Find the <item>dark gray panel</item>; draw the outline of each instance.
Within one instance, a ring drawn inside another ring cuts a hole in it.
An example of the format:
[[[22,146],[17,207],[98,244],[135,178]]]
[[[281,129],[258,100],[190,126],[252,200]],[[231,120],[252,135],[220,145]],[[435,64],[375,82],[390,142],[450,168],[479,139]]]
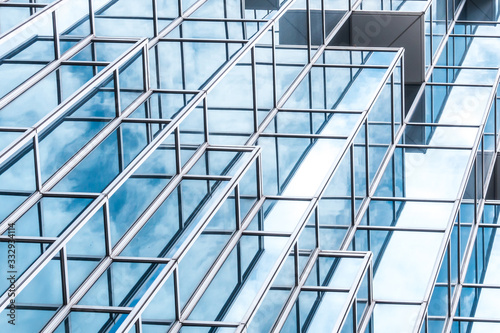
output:
[[[459,18],[461,20],[486,21],[494,21],[498,15],[498,5],[495,1],[487,0],[467,0]]]
[[[424,34],[424,18],[423,13],[407,14],[384,12],[371,12],[355,11],[352,16],[351,39],[352,44],[356,46],[399,47],[405,47],[405,83],[410,84],[417,84],[423,82],[425,73]]]
[[[245,3],[245,9],[268,10],[277,10],[279,7],[279,0],[246,0]]]

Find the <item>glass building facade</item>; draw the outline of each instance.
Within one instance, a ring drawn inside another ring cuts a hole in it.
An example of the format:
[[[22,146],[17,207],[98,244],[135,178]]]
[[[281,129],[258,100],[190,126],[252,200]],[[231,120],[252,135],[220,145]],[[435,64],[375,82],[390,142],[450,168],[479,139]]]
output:
[[[0,332],[398,332],[500,332],[500,224],[500,176],[496,169],[500,126],[500,7],[496,0],[0,0],[0,269]]]

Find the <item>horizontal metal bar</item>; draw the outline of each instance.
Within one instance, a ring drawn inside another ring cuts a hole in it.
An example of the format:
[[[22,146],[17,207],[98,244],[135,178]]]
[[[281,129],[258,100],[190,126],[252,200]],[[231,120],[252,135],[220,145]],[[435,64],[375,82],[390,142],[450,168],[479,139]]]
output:
[[[266,132],[260,134],[260,137],[266,137],[287,138],[293,138],[314,139],[334,139],[345,140],[349,138],[346,136],[325,135],[319,134],[304,134],[282,133],[274,133]]]
[[[126,314],[130,313],[130,312],[132,308],[130,307],[107,306],[86,305],[73,305],[72,307],[72,311],[84,312],[105,313],[117,313]]]
[[[43,8],[47,6],[49,4],[45,3],[30,3],[10,2],[0,2],[0,7],[13,7],[18,8],[16,7],[23,8]]]
[[[46,244],[50,244],[56,241],[57,237],[45,237],[39,236],[41,237],[33,236],[14,236],[14,240],[19,243],[35,243]],[[8,242],[13,239],[8,236],[0,235],[0,241],[3,242]]]

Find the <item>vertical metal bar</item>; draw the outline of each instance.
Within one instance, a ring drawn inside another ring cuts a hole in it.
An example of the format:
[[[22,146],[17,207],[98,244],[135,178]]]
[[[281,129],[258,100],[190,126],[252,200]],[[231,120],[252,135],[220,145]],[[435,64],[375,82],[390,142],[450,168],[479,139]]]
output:
[[[498,100],[495,96],[495,99],[493,103],[494,107],[494,111],[493,109],[494,115],[494,148],[495,150],[494,155],[495,157],[498,150],[498,139],[497,116],[497,104]]]
[[[364,129],[365,131],[365,143],[364,141],[365,147],[365,179],[366,185],[365,197],[369,197],[368,196],[370,192],[370,177],[369,170],[370,172],[369,161],[369,138],[368,119],[367,117],[364,123],[365,127]]]
[[[97,57],[96,43],[93,40],[90,44],[90,46],[91,58],[93,62],[96,62],[98,58]],[[94,65],[96,66],[92,66],[93,74],[95,77],[98,73],[98,66]],[[88,0],[90,1],[92,0]]]
[[[105,249],[105,254],[106,256],[110,256],[112,252],[111,228],[110,214],[109,209],[109,200],[106,200],[106,202],[103,206],[103,217],[104,227]]]
[[[40,151],[39,147],[38,134],[35,134],[33,138],[33,151],[35,178],[36,190],[39,191],[42,189],[42,183],[41,166]]]
[[[174,283],[174,293],[175,317],[176,321],[180,321],[181,319],[180,297],[179,276],[178,271],[179,267],[177,264],[175,269],[173,273]]]
[[[178,0],[177,5],[178,3],[178,15],[179,17],[183,17],[183,11],[182,4],[182,0]]]
[[[150,144],[153,140],[153,125],[155,124],[147,123],[145,124],[146,128],[146,133],[147,143]],[[145,116],[147,119],[151,119],[152,118],[151,105],[150,100],[146,100],[144,103],[145,112]]]
[[[43,205],[43,199],[39,201],[38,201],[36,205],[37,207],[38,223],[39,233],[40,237],[43,237],[44,235],[44,224]],[[44,245],[42,242],[40,245],[40,253],[43,253],[44,251]]]
[[[351,144],[349,148],[350,152],[350,172],[351,200],[351,226],[354,226],[356,217],[356,198],[355,179],[355,175],[354,166],[355,162],[354,157],[354,144]]]
[[[400,131],[403,126],[405,119],[405,110],[406,106],[405,105],[406,101],[405,96],[405,87],[404,66],[404,53],[402,53],[400,63],[400,84],[401,104],[401,111],[400,109],[401,115],[400,121],[401,123],[399,129]]]
[[[111,264],[107,269],[104,274],[106,274],[107,287],[108,291],[108,298],[109,306],[114,306],[113,288],[113,279],[112,275],[113,265]],[[110,312],[110,319],[112,319],[112,315]]]
[[[176,173],[179,174],[181,173],[182,166],[181,155],[181,150],[180,135],[180,131],[178,126],[175,130],[174,134],[175,142],[175,146],[176,166]]]
[[[158,13],[157,4],[157,0],[152,0],[152,4],[153,24],[153,29],[154,37],[157,37],[158,35],[159,30],[158,27]]]
[[[121,173],[124,170],[125,166],[124,154],[123,139],[122,129],[121,124],[116,130],[117,149],[116,153],[119,155],[117,156],[118,162],[118,168]]]
[[[315,228],[316,248],[318,248],[319,249],[321,244],[320,237],[320,230],[319,211],[319,207],[318,205],[315,209]]]
[[[298,242],[295,242],[294,249],[294,278],[295,286],[298,286],[299,282],[299,251]]]
[[[30,15],[31,16],[35,14],[36,7],[32,6],[29,7]],[[36,3],[36,1],[34,0],[29,0],[29,3]]]
[[[240,17],[243,19],[245,19],[245,0],[241,0],[239,1],[240,11]],[[242,35],[243,39],[247,39],[247,29],[246,22],[241,22],[242,26]],[[258,29],[259,26],[259,23],[256,23]]]
[[[68,267],[66,250],[66,246],[63,246],[60,252],[60,263],[61,275],[62,291],[63,305],[65,305],[69,303],[70,295],[69,288]]]
[[[94,9],[93,0],[88,0],[89,6],[89,18],[90,30],[90,34],[95,36],[96,35],[95,20],[95,16]]]
[[[225,38],[227,40],[229,39],[229,35],[228,22],[225,20],[224,20]],[[229,61],[230,57],[229,47],[229,43],[226,42],[225,44],[224,42],[226,54],[226,61]],[[222,0],[223,4],[224,19],[228,17],[227,12],[227,0]]]
[[[321,0],[321,6],[322,24],[322,39],[321,43],[323,44],[325,43],[326,35],[326,15],[325,4],[325,0]]]
[[[240,236],[240,238],[237,243],[236,245],[236,249],[237,269],[237,285],[241,285],[243,278],[242,262],[241,257],[241,240],[242,236]],[[260,246],[260,241],[259,244]]]
[[[394,89],[394,74],[391,74],[390,80],[391,92],[391,143],[394,144],[395,136],[395,115],[394,96],[395,98]]]
[[[356,333],[357,329],[357,298],[355,295],[352,305],[352,333]]]
[[[429,14],[430,20],[430,61],[429,68],[431,68],[433,64],[433,54],[434,56],[433,49],[433,15],[432,11],[433,9],[433,5],[432,2],[430,6],[429,5],[430,16]]]
[[[60,58],[60,43],[58,29],[57,24],[56,11],[53,11],[52,14],[53,37],[54,41],[54,56],[56,60]]]
[[[280,171],[279,147],[279,137],[275,137],[273,138],[274,142],[275,155],[276,169],[276,179],[277,193],[281,193]],[[274,129],[275,133],[278,133],[278,123],[280,112],[278,111],[275,116],[274,119]]]
[[[306,1],[306,15],[307,15],[306,19],[307,29],[306,28],[307,44],[308,48],[307,49],[308,61],[310,61],[311,57],[312,44],[311,37],[311,16],[310,1]]]
[[[142,333],[143,329],[142,331],[142,322],[141,317],[139,317],[136,322],[135,325],[135,333]]]
[[[114,99],[115,105],[115,117],[119,117],[121,113],[120,91],[119,74],[119,70],[117,69],[113,72],[114,88],[114,95],[115,101]]]
[[[259,155],[256,160],[256,165],[257,189],[257,199],[260,200],[263,196],[264,195],[263,190],[263,185],[262,166],[261,155]]]
[[[457,259],[458,279],[458,283],[462,283],[461,278],[461,262],[460,258],[461,248],[461,228],[462,230],[461,223],[461,203],[457,215],[458,226],[457,231]]]
[[[251,49],[251,69],[252,81],[253,113],[253,128],[254,132],[258,132],[258,95],[257,97],[258,92],[257,87],[256,60],[256,52],[255,47],[254,45]]]
[[[142,49],[142,55],[143,59],[142,63],[143,73],[143,88],[145,92],[149,91],[151,88],[150,80],[149,67],[149,49],[147,44],[146,43]]]
[[[204,100],[203,98],[203,119],[204,141],[208,143],[209,143],[209,131],[208,120],[209,116],[208,107],[208,98],[207,96]]]
[[[452,314],[452,300],[451,279],[451,254],[452,256],[451,249],[451,240],[449,240],[448,243],[447,249],[448,253],[447,264],[447,310],[447,316],[451,316]]]
[[[235,220],[236,224],[235,229],[236,231],[240,230],[241,226],[241,220],[242,216],[241,216],[240,197],[239,184],[235,187],[234,191],[235,201]]]

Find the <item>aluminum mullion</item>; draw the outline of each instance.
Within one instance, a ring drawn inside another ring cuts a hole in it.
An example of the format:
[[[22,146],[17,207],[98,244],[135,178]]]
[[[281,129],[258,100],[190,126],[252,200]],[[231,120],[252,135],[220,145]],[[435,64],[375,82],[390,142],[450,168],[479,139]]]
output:
[[[320,251],[317,247],[313,252],[309,258],[303,270],[303,272],[296,286],[294,286],[286,302],[276,320],[270,332],[280,332],[285,323],[285,322],[293,308],[298,297],[303,287],[319,256]]]
[[[249,230],[243,230],[242,233],[242,235],[253,236],[263,236],[282,237],[289,237],[293,234],[289,233],[276,231],[269,231]]]
[[[0,62],[2,64],[27,64],[44,65],[44,66],[49,64],[50,62],[51,61],[37,60],[26,60],[8,59],[2,59]]]
[[[226,327],[237,327],[241,324],[240,323],[232,322],[212,321],[204,321],[192,320],[188,320],[183,323],[183,326],[187,326],[196,327],[205,326]]]
[[[163,264],[167,264],[171,262],[173,260],[163,258],[153,257],[136,257],[120,256],[117,256],[113,257],[113,262],[123,262],[144,263],[148,263],[152,264],[154,263]]]
[[[441,54],[445,47],[454,28],[456,22],[454,19],[451,24],[447,28],[446,32],[439,46],[434,55],[431,56],[431,63],[428,68],[426,73],[424,82],[429,82],[434,69],[436,65],[437,61],[433,61],[434,59],[438,60],[440,58]],[[465,1],[461,1],[457,8],[455,12],[457,17],[459,16],[465,4]],[[431,14],[431,30],[432,28],[432,12]],[[431,32],[431,44],[433,39],[432,36],[432,29]],[[431,54],[432,54],[432,43],[431,45]],[[415,99],[414,105],[418,101]]]
[[[431,149],[442,150],[471,150],[474,148],[471,146],[457,146],[449,145],[451,146],[437,145],[429,145],[409,144],[396,144],[396,149],[401,148],[399,149],[407,148],[426,149],[433,150]]]
[[[283,95],[278,102],[275,108],[272,109],[261,123],[259,131],[255,133],[247,140],[246,145],[253,145],[264,132],[265,128],[267,128],[270,123],[274,118],[278,112],[278,111],[285,103],[302,81],[309,73],[313,65],[321,55],[324,50],[327,49],[325,45],[321,45],[316,53],[309,63],[304,66],[303,69],[297,76],[287,89]],[[387,70],[382,81],[385,86],[386,79],[387,81],[388,72],[392,72],[393,69],[396,63],[395,60],[399,58],[402,55],[403,51],[402,49],[394,49],[393,47],[392,51],[396,51],[394,60],[392,61],[390,65],[386,66]],[[376,96],[367,109],[371,109],[377,97]],[[380,92],[383,86],[383,84],[381,88],[379,85],[377,96]],[[335,112],[334,110],[330,110],[330,112]]]
[[[111,247],[109,237],[107,241],[109,254],[108,252],[105,257],[101,262],[74,293],[71,298],[68,304],[60,308],[58,312],[54,315],[41,332],[52,332],[64,320],[71,310],[72,307],[81,299],[113,262],[112,256],[113,257],[119,254],[126,245],[127,238],[129,242],[132,238],[130,229],[127,231],[128,237],[123,236],[117,243],[112,250]],[[168,194],[172,193],[171,192],[182,179],[182,174],[175,175],[169,184],[173,184],[168,188],[171,190]],[[163,201],[160,203],[157,199],[147,208],[152,207],[149,213],[152,215],[159,207]],[[132,227],[136,226],[137,231],[141,228],[137,228],[138,224],[136,221]],[[148,215],[144,213],[140,216],[145,219]],[[198,155],[199,158],[204,151],[203,148]],[[183,171],[187,173],[189,169],[187,166]],[[169,267],[175,264],[173,261],[171,264],[167,264],[167,267]],[[191,162],[194,166],[195,161]],[[161,192],[164,193],[165,189]]]
[[[47,6],[49,4],[43,3],[29,3],[11,2],[7,2],[7,0],[4,0],[0,1],[0,8],[5,7],[11,7],[32,8],[43,8]]]
[[[176,262],[176,272],[178,269],[178,263],[187,252],[196,240],[198,235],[199,235],[227,198],[237,185],[243,176],[248,170],[251,164],[255,162],[257,157],[260,153],[260,148],[256,147],[252,155],[244,166],[240,167],[237,174],[233,178],[231,182],[227,186],[225,192],[222,197],[202,218],[196,229],[190,232],[193,237],[191,237],[185,240],[185,241],[175,253],[172,257],[172,260]],[[141,298],[131,313],[120,326],[117,331],[122,332],[127,331],[131,326],[135,318],[140,316],[144,310],[151,301],[170,275],[169,268],[165,267],[155,280],[152,285]],[[177,318],[176,322],[184,318],[178,305],[176,305],[177,313]],[[115,251],[119,252],[120,250],[116,245]]]
[[[292,109],[282,108],[277,108],[278,113],[279,112],[284,112],[305,113],[315,113],[336,114],[361,114],[365,112],[367,111],[365,110],[346,110],[318,109],[300,109],[296,108]]]
[[[347,293],[352,289],[346,288],[337,288],[322,286],[302,286],[301,289],[301,291],[308,291],[327,292],[343,292]]]
[[[468,243],[465,249],[463,256],[463,263],[460,259],[460,255],[458,255],[459,264],[458,262],[457,267],[459,270],[459,274],[455,292],[451,303],[451,307],[450,314],[447,318],[447,321],[445,325],[446,331],[449,331],[455,319],[455,313],[457,308],[460,301],[461,296],[462,288],[473,284],[467,284],[463,282],[467,273],[470,260],[472,254],[474,250],[474,246],[476,242],[477,238],[477,233],[480,226],[482,226],[480,223],[476,222],[471,225],[471,231],[468,239]],[[485,203],[486,202],[484,199],[479,202],[479,210],[478,215],[481,216],[483,212]],[[495,162],[495,158],[493,158],[489,169],[491,170]],[[491,172],[489,172],[489,177],[491,177]],[[475,211],[478,209],[474,206]],[[483,193],[483,197],[487,194]],[[488,178],[488,182],[490,181]]]
[[[80,215],[78,220],[83,222],[77,223],[73,223],[66,228],[65,230],[52,245],[47,248],[25,271],[16,281],[16,289],[18,293],[22,291],[31,280],[45,267],[46,263],[52,259],[60,250],[81,228],[100,208],[100,203],[96,200],[90,204],[86,210]],[[0,310],[5,309],[11,298],[5,292],[0,298]],[[104,196],[100,197],[104,199]]]
[[[203,95],[198,95],[201,96]],[[201,97],[200,96],[200,98],[201,98]],[[135,161],[135,160],[134,159],[134,161]]]
[[[326,135],[318,134],[288,133],[279,133],[265,132],[267,133],[262,133],[258,136],[263,137],[284,138],[294,138],[315,139],[337,139],[344,140],[348,139],[348,136],[344,136]]]
[[[141,318],[139,317],[136,322],[134,328],[135,326],[135,333],[141,333],[143,332],[142,327],[142,325]]]
[[[117,128],[120,124],[120,118],[117,118],[109,124],[90,141],[83,147],[68,161],[52,176],[45,182],[41,190],[34,193],[24,202],[0,224],[0,233],[3,233],[8,228],[8,224],[15,221],[33,206],[34,202],[38,201],[42,197],[42,193],[48,192],[63,178],[95,148]],[[128,113],[133,111],[133,103],[129,112],[123,112],[121,117],[125,117]]]
[[[104,232],[105,252],[105,256],[110,256],[112,252],[111,230],[110,214],[109,209],[109,199],[106,199],[106,201],[103,205],[103,212]]]
[[[54,50],[55,60],[59,59],[60,57],[60,49],[59,32],[57,26],[57,22],[56,13],[54,10],[52,13],[52,21],[54,44]]]
[[[409,126],[431,127],[445,127],[464,128],[474,128],[479,129],[480,125],[473,125],[461,124],[441,123],[436,123],[416,122],[407,122],[406,125]]]
[[[371,196],[370,201],[398,201],[419,202],[427,202],[448,203],[455,203],[456,200],[450,199],[437,199],[421,198],[417,197],[413,198],[407,197],[386,197],[378,196],[376,197],[372,197]]]
[[[58,237],[50,237],[42,236],[44,237],[32,236],[16,236],[15,239],[16,243],[35,243],[46,244],[50,244],[56,241]],[[0,241],[3,242],[8,242],[10,239],[10,237],[6,235],[0,235]]]
[[[342,68],[363,69],[387,69],[388,65],[362,64],[332,64],[318,63],[314,63],[312,68]],[[396,50],[399,48],[395,47],[391,49],[392,53],[396,54]],[[382,51],[383,47],[379,49],[373,51]],[[360,48],[362,47],[358,48],[363,50],[366,48]],[[351,50],[351,51],[355,51],[356,50]]]
[[[420,97],[423,93],[424,92],[425,82],[424,82],[421,87],[415,99],[415,101],[410,109],[410,111],[408,114],[406,119],[411,119],[411,117],[416,107],[417,102],[418,102]],[[406,127],[406,123],[405,121],[400,129],[398,137],[399,138],[395,141],[398,142],[400,137],[402,136]],[[392,157],[395,149],[395,146],[391,146],[389,150],[389,154],[387,156]],[[387,160],[382,163],[381,169],[380,167],[378,171],[385,170],[386,166],[387,166],[388,160]],[[430,66],[429,75],[427,76],[427,80],[428,80],[432,72],[432,65]],[[353,236],[354,238],[354,232],[353,232],[348,242],[344,244],[349,244],[352,239]],[[377,177],[375,177],[376,179],[374,183],[377,185],[380,180],[380,177],[377,181]],[[441,50],[437,50],[442,52],[442,48],[445,44],[444,42],[441,46]],[[439,57],[439,54],[436,54],[436,57]],[[366,327],[365,323],[362,327]],[[374,186],[375,189],[378,186]],[[361,217],[364,214],[360,214]],[[450,31],[449,29],[448,32]]]
[[[18,25],[4,34],[0,36],[0,42],[14,38],[15,38],[17,33],[23,33],[23,30],[30,29],[31,25],[35,24],[39,17],[55,11],[58,8],[62,6],[65,2],[69,2],[71,0],[58,0],[48,5],[41,11],[32,16],[27,20]],[[5,3],[1,5],[6,5]],[[19,3],[15,5],[20,5]]]
[[[61,63],[69,59],[88,45],[91,41],[93,37],[91,34],[83,39],[74,46],[67,51],[58,59],[52,61],[39,71],[34,74],[28,79],[19,85],[1,98],[0,99],[0,109],[4,108],[4,107],[30,88],[35,84],[60,67]]]
[[[130,53],[126,54],[112,63],[109,67],[100,72],[99,76],[86,83],[85,85],[76,92],[63,103],[35,124],[32,128],[38,133],[42,132],[45,128],[49,127],[56,119],[76,105],[83,98],[95,89],[106,80],[109,79],[108,76],[125,62],[129,60],[128,58],[147,42],[144,38],[141,42],[136,44],[130,51]],[[26,137],[34,135],[32,131],[29,131],[15,142],[13,145],[9,146],[9,150],[4,150],[0,156],[0,165],[20,149],[22,144],[26,141]],[[85,44],[86,47],[91,41],[90,37]],[[61,58],[62,59],[66,58],[67,53]]]
[[[457,213],[467,185],[468,180],[471,174],[471,171],[475,163],[480,142],[481,142],[484,135],[484,131],[491,109],[491,104],[495,101],[497,89],[500,79],[500,71],[497,72],[496,83],[492,93],[490,96],[490,102],[488,103],[486,111],[481,122],[479,133],[477,134],[472,152],[475,153],[470,156],[466,170],[466,175],[462,180],[460,187],[459,194],[457,198],[457,204],[452,211],[453,212],[452,216],[452,220],[448,225],[443,242],[446,243],[449,239],[454,226],[455,217]],[[427,288],[425,300],[430,300],[431,294],[436,280],[439,273],[439,269],[445,255],[445,251],[441,245],[440,248],[440,254],[433,270],[435,272],[433,277]],[[469,242],[464,255],[469,254],[464,261],[468,262],[467,258],[470,259],[470,254],[472,250],[474,242]],[[478,226],[477,221],[476,220],[471,231],[471,236],[476,234]],[[445,325],[445,331],[451,329],[452,320],[450,320]],[[466,273],[466,268],[461,271],[462,276],[460,278],[458,285],[459,285]],[[453,314],[456,308],[457,302],[452,308],[452,312]],[[477,214],[477,207],[474,207],[474,213]],[[480,202],[484,204],[484,200]],[[439,261],[440,265],[436,265]],[[473,200],[476,204],[476,199]],[[455,295],[460,295],[460,292]]]
[[[346,319],[348,315],[349,309],[355,301],[355,297],[361,286],[363,279],[368,270],[371,265],[373,256],[372,252],[368,252],[364,259],[362,264],[356,276],[348,294],[348,299],[349,301],[345,303],[343,308],[340,314],[343,314],[342,318],[338,318],[334,329],[330,332],[334,333],[339,332],[344,324]]]
[[[93,61],[72,60],[62,61],[61,65],[81,66],[95,66],[93,67],[101,66],[105,67],[112,63],[108,62],[102,61],[91,60]],[[97,75],[96,73],[94,76]]]
[[[402,231],[423,232],[445,233],[445,228],[441,229],[433,228],[424,229],[426,228],[408,227],[384,226],[362,225],[361,225],[357,225],[357,230],[370,230],[391,231]]]
[[[178,272],[179,270],[178,262],[176,260],[176,264],[175,266],[170,274],[167,274],[167,278],[171,273],[173,275],[174,283],[174,299],[175,317],[176,321],[180,320],[181,315],[180,300],[179,274]],[[159,285],[160,285],[157,290],[163,285],[161,282],[161,278],[156,278],[154,282],[159,281]],[[142,312],[135,315],[140,318]],[[121,327],[128,324],[126,323],[123,324],[119,326]],[[137,309],[137,305],[133,308]],[[127,321],[130,323],[132,320]],[[166,272],[166,269],[162,270]],[[125,330],[123,331],[127,331],[129,330]],[[144,309],[146,306],[145,304]],[[130,324],[127,325],[130,326]]]
[[[299,232],[295,231],[290,238],[292,239],[286,244],[290,244],[290,245],[285,253],[288,253],[293,245],[297,240],[299,234],[303,229],[313,211],[317,206],[321,197],[329,183],[335,171],[347,152],[349,147],[353,142],[354,138],[360,129],[361,127],[361,123],[367,119],[368,113],[365,113],[363,119],[359,120],[355,130],[351,135],[344,148],[342,149],[343,153],[333,165],[330,169],[327,176],[326,176],[312,201],[304,214],[305,220],[299,223],[297,227]],[[273,275],[267,279],[267,285],[265,284],[260,290],[258,299],[254,299],[252,305],[245,316],[242,322],[246,326],[251,320],[263,300],[264,294],[269,288],[279,269],[273,269]],[[284,263],[285,258],[282,258],[274,265],[279,267]],[[385,82],[388,78],[387,72],[382,82]],[[398,57],[393,60],[394,64],[399,57]],[[391,69],[388,73],[392,72],[393,68]]]
[[[311,210],[306,211],[306,221],[304,222],[299,222],[297,229],[301,231],[307,221],[309,216],[317,205],[322,193],[325,191],[327,185],[333,176],[333,172],[337,169],[338,165],[344,156],[341,156],[337,162],[330,168],[328,175],[323,182],[321,188],[318,190],[317,195],[310,205]],[[255,313],[256,310],[262,301],[263,295],[274,279],[276,274],[276,270],[274,270],[272,276],[268,277],[267,281],[261,289],[259,293],[259,297],[254,300],[243,321],[246,326]],[[383,78],[379,87],[377,95],[370,105],[370,109],[373,107],[374,103],[381,91],[400,58],[403,51],[399,49],[395,57]],[[348,141],[346,147],[342,150],[344,155],[348,146],[352,143],[356,134],[359,130],[362,122],[360,119],[355,130]],[[295,231],[292,235],[290,244],[294,244],[298,235]],[[284,260],[282,257],[276,264],[280,268]],[[362,120],[366,120],[368,113],[365,113]],[[299,76],[294,83],[299,81],[300,75]],[[308,71],[304,70],[304,77]],[[289,253],[290,247],[289,249],[285,253]],[[319,53],[315,56],[320,57]]]
[[[500,323],[500,319],[487,318],[471,317],[458,317],[454,320],[458,321],[473,322],[494,323]]]
[[[90,34],[95,36],[96,32],[95,25],[95,16],[93,0],[88,0],[89,8],[89,20],[90,30]]]
[[[165,139],[173,130],[173,126],[177,126],[188,115],[185,113],[173,121],[172,127],[168,127],[161,131],[150,145],[143,149],[139,154],[112,183],[108,185],[101,196],[91,203],[89,207],[82,212],[78,219],[66,229],[56,242],[28,268],[18,280],[16,286],[19,293],[25,286],[42,268],[46,261],[50,260],[55,255],[54,251],[57,251],[69,241],[73,236],[97,211],[104,203],[105,199],[113,194],[140,165],[146,158],[150,156],[153,152]],[[21,207],[31,203],[34,200],[38,201],[41,197],[40,192],[35,192]],[[0,297],[0,310],[4,309],[9,299],[5,294]],[[19,214],[20,208],[8,217],[10,218]],[[8,227],[8,220],[6,218],[4,226]],[[196,99],[192,103],[198,102]],[[50,185],[54,187],[55,183]]]
[[[212,22],[218,22],[216,23],[222,22],[253,23],[265,23],[269,20],[264,19],[260,19],[240,18],[233,17],[227,18],[221,18],[201,17],[187,17],[183,19],[186,21],[191,21]],[[240,15],[244,16],[244,13],[240,13]]]
[[[66,247],[63,247],[60,252],[60,264],[61,274],[62,294],[63,304],[67,304],[69,302],[70,296],[69,286],[68,267],[67,255],[66,251]]]
[[[378,171],[373,180],[372,187],[367,201],[360,209],[363,213],[358,215],[358,222],[360,222],[365,211],[367,207],[363,208],[364,205],[368,206],[369,202],[374,195],[376,189],[387,166],[393,155],[397,145],[390,145],[389,149]],[[405,131],[407,123],[405,121],[398,131],[398,133],[396,136],[395,142],[399,142],[401,138]],[[347,246],[351,241],[354,236],[355,228],[350,236],[345,238],[344,246]],[[416,104],[415,102],[407,115],[407,119],[410,119],[414,110],[415,110]],[[481,130],[476,137],[474,147],[479,143],[478,139],[480,135]],[[425,83],[421,87],[419,91],[420,95],[424,91]],[[484,128],[484,123],[480,128],[480,130]],[[416,102],[418,98],[419,98],[417,93]],[[408,200],[407,198],[403,198],[401,199]],[[412,200],[420,200],[412,198]],[[357,226],[360,223],[356,223]],[[422,198],[423,200],[427,199]],[[489,111],[485,112],[488,113]],[[470,149],[473,150],[474,148]]]
[[[382,299],[380,300],[376,300],[373,302],[380,304],[384,304],[403,305],[416,305],[420,306],[425,302],[413,301],[390,300],[386,300]]]
[[[152,1],[153,23],[153,35],[154,37],[158,36],[158,31],[159,33],[158,26],[158,15],[157,0],[150,0]]]
[[[251,49],[251,69],[252,87],[253,117],[253,131],[256,132],[258,131],[258,98],[257,81],[257,77],[256,52],[255,47],[254,45]]]
[[[61,112],[62,114],[65,110],[64,106],[68,109],[68,104],[71,104],[71,99],[76,98],[75,94],[80,96],[85,95],[88,89],[80,88],[80,94],[77,93],[73,94],[69,101],[62,106],[59,106],[58,109],[62,108],[64,111],[57,112],[56,111],[50,114],[37,123],[35,126],[40,132],[44,127],[48,126],[47,122],[51,122],[54,118],[58,117]],[[79,43],[80,46],[77,50],[76,46],[70,49],[59,61],[64,61],[71,58],[75,54],[89,44],[92,37],[92,35],[86,38]],[[7,147],[10,149],[5,149],[0,157],[0,164],[13,154],[16,148],[16,144]],[[114,66],[109,66],[112,68],[118,68],[120,63],[122,63],[124,58],[127,58],[127,56],[134,52],[135,48],[134,48],[113,63]],[[95,78],[91,81],[84,87],[94,87],[98,85],[100,80]],[[17,147],[22,143],[24,143],[29,139],[23,137],[16,142],[18,142]],[[148,44],[144,38],[140,44],[140,45],[145,47]],[[52,63],[48,66],[46,68],[50,67],[51,69],[55,63],[58,68],[58,61]],[[103,78],[105,75],[106,69],[101,72],[101,73],[99,78]],[[0,100],[0,109],[4,101],[10,102],[4,98]],[[32,137],[31,131],[26,134],[30,137]],[[45,74],[47,75],[52,71],[48,69],[46,71],[50,72]],[[10,96],[15,92],[13,91],[7,96]],[[37,73],[39,76],[43,70]],[[148,80],[147,74],[144,80]],[[115,39],[110,39],[111,41],[115,41]],[[26,83],[33,80],[29,80],[24,83]],[[19,90],[16,87],[15,91]]]
[[[194,3],[190,8],[184,11],[182,9],[182,0],[178,0],[178,8],[179,10],[178,17],[171,22],[163,30],[159,31],[156,37],[150,39],[149,45],[152,47],[158,44],[158,41],[176,28],[183,22],[184,18],[188,17],[194,13],[200,7],[208,1],[206,0],[199,0]]]
[[[259,212],[261,207],[265,200],[261,198],[251,209],[243,221],[241,227],[234,232],[232,237],[227,241],[226,245],[219,255],[216,261],[212,265],[203,279],[196,289],[191,295],[190,299],[186,303],[180,319],[175,322],[169,330],[175,330],[179,328],[183,319],[188,317],[196,305],[198,301],[206,290],[217,273],[229,255],[236,247],[241,237],[243,232],[253,219]]]

